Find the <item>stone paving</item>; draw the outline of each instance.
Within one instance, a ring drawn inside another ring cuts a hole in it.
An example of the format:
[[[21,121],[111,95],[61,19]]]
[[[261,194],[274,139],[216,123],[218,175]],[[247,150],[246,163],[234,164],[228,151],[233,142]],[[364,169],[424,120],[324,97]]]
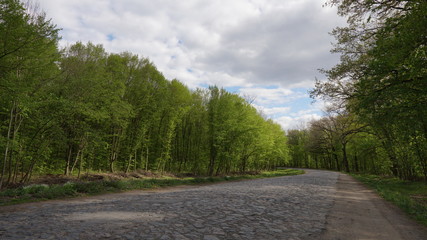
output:
[[[206,240],[229,239],[317,239],[324,227],[327,211],[332,207],[338,173],[325,171],[307,170],[306,174],[302,175],[243,181],[222,183],[210,185],[172,188],[161,191],[138,191],[62,201],[52,201],[43,203],[27,204],[13,208],[7,207],[0,208],[0,240],[10,239],[65,239],[159,239],[163,240],[174,239],[199,239]]]

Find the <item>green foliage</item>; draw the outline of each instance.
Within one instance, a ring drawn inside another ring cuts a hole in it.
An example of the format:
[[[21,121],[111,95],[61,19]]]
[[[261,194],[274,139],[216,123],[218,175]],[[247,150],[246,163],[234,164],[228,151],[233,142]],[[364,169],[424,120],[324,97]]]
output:
[[[44,160],[46,155],[50,150],[49,131],[52,121],[50,117],[45,115],[46,109],[51,105],[54,98],[51,94],[51,87],[58,72],[57,63],[60,56],[57,49],[58,33],[59,29],[48,20],[43,13],[39,13],[34,9],[25,9],[21,1],[11,0],[1,0],[0,5],[0,43],[2,47],[0,52],[0,148],[2,153],[1,164],[0,189],[11,181],[15,183],[18,169],[22,174],[24,179],[28,179],[35,164],[40,158]]]
[[[326,116],[318,120],[312,121],[308,129],[298,130],[292,130],[288,132],[288,136],[292,141],[289,142],[292,157],[291,162],[293,167],[302,167],[330,169],[349,172],[370,171],[376,168],[368,160],[374,157],[376,149],[375,145],[360,147],[358,144],[370,139],[371,135],[367,133],[368,129],[366,125],[361,124],[354,115],[345,111],[329,110]],[[370,140],[368,144],[374,144]]]
[[[116,54],[106,52],[102,45],[78,42],[60,50],[57,48],[58,30],[44,15],[15,0],[1,0],[0,43],[3,47],[0,51],[0,148],[2,155],[0,162],[0,188],[29,182],[33,174],[51,174],[80,175],[85,172],[98,171],[135,171],[139,169],[172,172],[184,172],[212,176],[237,172],[266,170],[285,165],[288,161],[287,137],[280,126],[260,116],[254,107],[240,96],[214,86],[204,90],[198,89],[193,91],[177,80],[169,81],[149,60],[127,52]],[[77,191],[98,192],[96,185],[89,184],[72,187]],[[119,189],[123,186],[104,186],[108,188]]]
[[[425,106],[427,99],[427,85],[425,84],[427,76],[427,20],[426,16],[427,8],[427,2],[419,0],[409,1],[371,1],[367,0],[359,1],[332,0],[327,3],[338,7],[340,15],[347,16],[348,27],[336,28],[332,34],[337,38],[337,43],[332,51],[341,54],[341,62],[331,69],[322,71],[329,77],[327,81],[317,81],[316,86],[311,93],[313,97],[320,97],[331,101],[357,117],[357,123],[369,126],[369,133],[376,139],[372,141],[376,149],[369,154],[374,158],[369,172],[382,173],[390,173],[402,179],[415,179],[423,177],[427,180],[427,112]],[[351,143],[356,150],[358,143]]]

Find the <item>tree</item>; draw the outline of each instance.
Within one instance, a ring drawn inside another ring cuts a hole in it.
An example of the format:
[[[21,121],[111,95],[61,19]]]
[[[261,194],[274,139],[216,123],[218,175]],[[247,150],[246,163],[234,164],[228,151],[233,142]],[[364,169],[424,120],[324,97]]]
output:
[[[271,120],[263,118],[248,100],[217,87],[192,91],[176,79],[169,81],[149,60],[127,52],[116,54],[109,53],[99,44],[77,42],[59,51],[57,47],[58,29],[42,14],[14,0],[0,0],[0,90],[0,148],[3,154],[0,163],[0,189],[8,184],[23,183],[31,179],[32,174],[61,173],[65,175],[80,174],[84,171],[128,171],[140,169],[158,171],[189,172],[196,174],[227,174],[238,171],[270,169],[288,162],[287,138],[280,126]]]
[[[287,136],[288,140],[289,147],[291,159],[292,159],[291,163],[290,163],[292,167],[309,167],[308,162],[308,157],[306,147],[307,144],[309,144],[307,130],[298,130],[294,129],[292,130],[288,130]],[[314,140],[311,142],[309,143],[314,143]]]
[[[427,75],[427,47],[427,38],[425,28],[427,21],[425,14],[427,10],[427,2],[422,0],[404,1],[399,0],[385,1],[350,1],[332,0],[327,3],[338,6],[340,16],[347,16],[348,22],[348,27],[334,29],[333,34],[338,40],[332,52],[341,53],[341,62],[330,70],[325,70],[328,80],[323,82],[317,81],[315,89],[311,93],[313,97],[320,97],[331,100],[350,111],[366,124],[370,125],[376,136],[382,141],[392,163],[391,171],[396,175],[403,178],[412,178],[421,173],[426,176],[425,168],[426,162],[425,144],[427,137],[426,111],[424,106],[427,101],[427,86],[425,82]]]
[[[60,58],[57,49],[58,33],[59,29],[48,20],[46,19],[45,14],[39,12],[34,9],[25,9],[22,3],[16,0],[2,0],[0,3],[0,44],[2,46],[0,52],[0,97],[1,105],[0,124],[1,137],[0,146],[4,153],[2,158],[0,182],[0,188],[4,187],[4,177],[8,175],[7,183],[16,178],[12,176],[17,172],[12,170],[14,164],[17,170],[21,157],[14,156],[19,152],[22,152],[22,147],[26,145],[23,141],[25,141],[25,133],[21,134],[23,126],[27,127],[26,122],[35,115],[41,103],[39,100],[43,99],[39,94],[43,87],[48,86],[50,82],[57,72],[57,68],[56,61]],[[30,141],[35,138],[45,130],[40,129],[35,129],[34,136],[29,138]]]

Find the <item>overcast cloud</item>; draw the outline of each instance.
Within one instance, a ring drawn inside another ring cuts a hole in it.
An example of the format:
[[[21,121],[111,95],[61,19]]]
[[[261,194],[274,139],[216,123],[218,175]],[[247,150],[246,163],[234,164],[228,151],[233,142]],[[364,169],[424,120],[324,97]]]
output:
[[[318,105],[311,105],[306,91],[313,86],[315,77],[322,78],[317,69],[330,67],[337,63],[339,57],[329,54],[333,38],[327,34],[335,27],[343,24],[343,20],[338,17],[335,9],[321,7],[325,0],[187,0],[184,1],[166,0],[151,1],[146,0],[39,0],[40,6],[59,28],[63,28],[61,46],[79,41],[103,44],[107,51],[112,52],[128,51],[150,59],[168,79],[177,78],[192,88],[203,87],[214,84],[236,92],[254,97],[254,105],[282,125],[286,129],[298,126],[302,122],[321,117]]]

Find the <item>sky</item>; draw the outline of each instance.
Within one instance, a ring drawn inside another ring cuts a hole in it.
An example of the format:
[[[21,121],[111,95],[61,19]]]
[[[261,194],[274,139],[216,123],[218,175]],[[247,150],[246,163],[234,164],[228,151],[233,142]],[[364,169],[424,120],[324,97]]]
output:
[[[234,93],[253,99],[253,105],[265,116],[272,119],[281,125],[283,129],[302,128],[308,121],[321,118],[323,102],[310,100],[308,91],[314,87],[315,79],[326,78],[317,70],[323,68],[328,69],[338,63],[340,57],[330,53],[334,39],[329,34],[333,28],[344,24],[345,20],[337,16],[335,8],[322,7],[326,0],[151,0],[38,0],[40,7],[60,30],[62,38],[60,45],[64,47],[79,41],[102,44],[107,52],[116,53],[128,51],[151,60],[167,79],[178,79],[192,89],[201,88],[216,85]]]

